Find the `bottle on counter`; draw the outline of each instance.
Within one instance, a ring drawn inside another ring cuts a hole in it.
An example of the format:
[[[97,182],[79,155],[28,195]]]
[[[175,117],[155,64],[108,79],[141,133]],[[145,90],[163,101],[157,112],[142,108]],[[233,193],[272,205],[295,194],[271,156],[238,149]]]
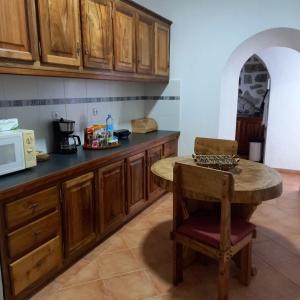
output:
[[[113,120],[111,114],[108,114],[107,118],[106,119],[106,124],[107,138],[107,142],[110,143],[113,141]]]

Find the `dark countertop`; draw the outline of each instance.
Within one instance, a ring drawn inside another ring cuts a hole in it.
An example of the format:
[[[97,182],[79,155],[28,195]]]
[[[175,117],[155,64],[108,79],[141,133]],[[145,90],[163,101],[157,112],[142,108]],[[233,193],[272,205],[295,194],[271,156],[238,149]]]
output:
[[[112,155],[125,151],[142,144],[154,142],[156,140],[161,139],[175,135],[179,135],[179,132],[173,131],[159,131],[145,134],[131,134],[128,140],[121,140],[122,145],[116,148],[101,150],[84,150],[79,146],[77,154],[51,154],[50,160],[38,163],[37,167],[31,169],[27,169],[14,173],[2,176],[0,176],[0,192],[13,188],[20,185],[26,184],[32,181],[53,175],[56,173],[65,171],[68,169],[76,167],[96,160],[108,158]]]

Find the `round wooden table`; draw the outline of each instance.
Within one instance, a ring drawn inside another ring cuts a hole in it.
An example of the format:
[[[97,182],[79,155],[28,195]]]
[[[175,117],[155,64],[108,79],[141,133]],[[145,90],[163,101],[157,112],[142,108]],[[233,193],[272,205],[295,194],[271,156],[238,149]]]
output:
[[[250,218],[256,207],[258,205],[262,202],[268,200],[278,197],[282,194],[282,180],[280,174],[275,170],[265,165],[247,160],[241,159],[238,166],[230,171],[233,174],[235,182],[235,189],[234,198],[232,203],[240,204],[236,206],[241,210],[240,213],[244,215],[248,219]],[[176,162],[178,162],[190,165],[197,165],[192,158],[193,157],[184,156],[180,157],[175,157],[163,159],[153,164],[151,168],[155,183],[167,191],[172,192],[173,190],[173,168]]]

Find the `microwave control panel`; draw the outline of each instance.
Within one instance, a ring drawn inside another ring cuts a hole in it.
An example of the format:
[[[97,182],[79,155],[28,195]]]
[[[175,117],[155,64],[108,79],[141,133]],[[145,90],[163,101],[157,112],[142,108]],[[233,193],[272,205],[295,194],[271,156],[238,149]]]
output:
[[[24,130],[23,133],[23,140],[24,150],[25,166],[26,168],[30,168],[35,166],[37,165],[36,154],[35,139],[34,135],[34,131],[30,130]]]

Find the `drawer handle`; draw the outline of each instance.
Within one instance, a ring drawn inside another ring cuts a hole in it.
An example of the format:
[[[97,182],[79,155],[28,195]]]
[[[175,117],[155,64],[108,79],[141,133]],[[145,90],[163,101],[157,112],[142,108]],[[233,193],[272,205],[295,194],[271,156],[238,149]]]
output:
[[[35,203],[31,205],[30,204],[29,209],[33,210],[32,211],[33,214],[39,205],[39,203]]]
[[[41,231],[37,231],[33,233],[33,236],[36,238],[43,232]]]

